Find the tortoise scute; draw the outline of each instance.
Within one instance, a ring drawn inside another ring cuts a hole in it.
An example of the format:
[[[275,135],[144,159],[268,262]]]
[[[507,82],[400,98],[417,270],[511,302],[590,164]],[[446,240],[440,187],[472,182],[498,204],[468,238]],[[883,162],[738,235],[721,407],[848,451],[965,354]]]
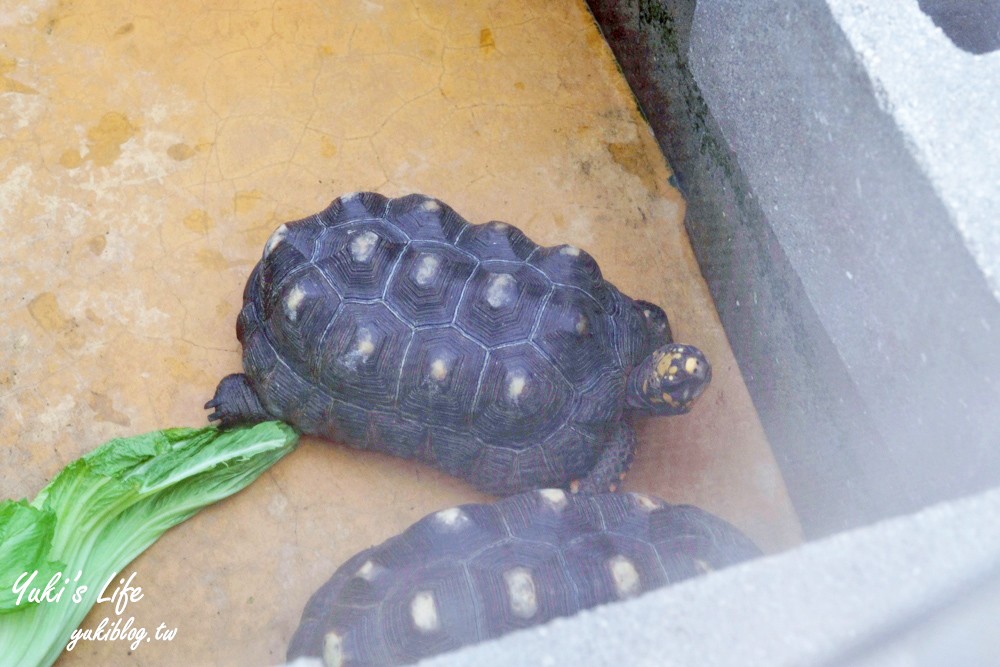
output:
[[[617,350],[619,357],[626,366],[631,367],[637,365],[655,349],[669,341],[654,341],[647,335],[648,331],[647,323],[640,310],[632,300],[619,293],[614,295],[609,310],[610,320],[616,322],[612,333],[613,347]]]
[[[603,282],[602,274],[596,262],[590,254],[571,245],[562,245],[551,247],[540,248],[529,258],[528,263],[538,268],[554,282],[579,288],[589,292],[595,284]]]
[[[494,636],[533,625],[548,619],[573,613],[578,607],[575,585],[563,566],[560,550],[555,546],[541,543],[518,542],[516,561],[512,560],[512,550],[510,544],[501,544],[485,550],[470,559],[468,570],[475,589],[485,602],[482,606],[484,625],[490,629],[490,635]]]
[[[405,247],[405,242],[393,237],[397,235],[388,231],[385,224],[351,223],[327,232],[319,241],[317,265],[334,285],[339,286],[344,297],[350,299],[372,299],[381,297],[387,280],[399,256]]]
[[[577,386],[578,391],[584,392],[591,386],[610,376],[620,375],[622,371],[615,357],[607,355],[607,351],[612,344],[612,335],[607,320],[595,302],[580,292],[557,286],[546,304],[532,339],[569,381]]]
[[[344,651],[344,664],[403,664],[600,604],[627,598],[759,555],[755,547],[733,527],[718,518],[685,506],[671,506],[657,499],[626,494],[575,496],[553,488],[514,496],[492,504],[454,507],[426,516],[397,537],[362,552],[343,565],[311,599],[289,647],[289,660],[301,655],[321,655],[324,637],[334,636]],[[669,534],[684,539],[670,544]]]
[[[309,254],[303,253],[301,249],[290,243],[281,242],[259,263],[259,290],[265,294],[272,294],[280,289],[285,281],[292,273],[302,269],[306,264]],[[270,316],[269,306],[265,304],[264,317]]]
[[[666,576],[660,568],[653,547],[638,540],[608,533],[593,533],[579,538],[565,549],[565,559],[572,576],[580,591],[580,608],[586,608],[610,601],[629,598],[667,583]]]
[[[515,345],[496,349],[490,353],[480,387],[473,432],[485,442],[501,447],[521,449],[543,440],[551,433],[562,426],[568,415],[569,398],[573,395],[572,388],[531,345]]]
[[[241,345],[245,346],[248,342],[250,337],[258,328],[260,324],[260,318],[253,303],[245,303],[237,317],[236,328],[236,336]]]
[[[440,561],[422,571],[419,587],[399,587],[382,605],[381,621],[382,631],[394,638],[389,647],[397,664],[409,664],[423,657],[455,649],[467,643],[469,637],[479,638],[475,600],[461,564]]]
[[[390,407],[395,399],[394,391],[385,390],[397,387],[404,352],[412,334],[410,328],[402,322],[382,303],[344,303],[320,346],[319,380],[337,399],[371,407]]]
[[[249,332],[248,340],[243,344],[243,365],[248,377],[254,377],[258,396],[267,408],[274,407],[268,398],[268,393],[265,388],[269,386],[271,377],[278,362],[278,356],[273,346],[262,328],[255,328]]]
[[[723,567],[727,564],[720,554],[730,554],[735,558],[744,559],[753,557],[759,554],[759,550],[754,543],[741,533],[734,531],[728,523],[696,507],[685,505],[675,506],[675,511],[670,513],[654,513],[650,519],[652,537],[661,553],[682,554],[688,555],[701,554],[700,558],[714,568]]]
[[[601,434],[592,429],[583,429],[574,426],[553,431],[543,442],[541,446],[545,457],[552,469],[569,475],[570,479],[578,479],[586,475],[596,464],[602,445]],[[549,478],[544,485],[551,486],[566,486],[555,478]]]
[[[466,250],[483,260],[501,260],[523,262],[536,250],[537,245],[528,238],[523,232],[509,224],[497,221],[493,221],[482,225],[470,225],[461,236],[457,244],[459,248]]]
[[[378,193],[369,192],[349,193],[337,198],[323,211],[317,216],[326,227],[334,227],[362,219],[375,219],[382,218],[390,200]]]
[[[428,240],[453,244],[464,232],[470,226],[468,222],[443,202],[421,195],[408,195],[391,201],[385,218],[392,223],[411,240]]]
[[[512,271],[508,265],[488,263],[479,266],[473,274],[463,294],[455,322],[469,335],[487,346],[501,345],[527,339],[535,325],[544,304],[544,298],[550,286],[532,270],[522,266]]]
[[[406,250],[386,291],[386,301],[392,303],[396,311],[413,326],[424,326],[450,323],[453,319],[465,284],[475,268],[475,262],[465,255],[447,246],[425,245],[414,241]]]
[[[284,360],[278,359],[267,377],[266,384],[267,389],[265,406],[272,410],[276,406],[293,406],[288,414],[290,421],[297,422],[301,409],[314,389],[310,383],[292,368]]]
[[[285,280],[278,289],[273,290],[265,309],[265,317],[269,322],[275,344],[284,351],[286,359],[301,373],[307,376],[311,375],[317,360],[314,341],[319,340],[328,324],[335,318],[342,301],[340,295],[318,269],[307,265]]]
[[[398,402],[401,414],[415,421],[420,421],[425,414],[437,414],[447,423],[464,423],[472,418],[471,412],[486,356],[486,350],[479,344],[463,336],[453,327],[417,330],[408,350],[401,375]]]

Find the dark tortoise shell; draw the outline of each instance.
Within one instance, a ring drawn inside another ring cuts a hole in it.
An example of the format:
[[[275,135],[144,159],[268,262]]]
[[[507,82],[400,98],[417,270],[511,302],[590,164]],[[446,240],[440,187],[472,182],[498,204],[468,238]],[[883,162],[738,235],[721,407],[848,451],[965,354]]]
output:
[[[471,504],[437,512],[418,521],[406,531],[349,559],[310,599],[288,650],[289,663],[302,656],[321,656],[329,666],[404,664],[611,601],[627,598],[759,555],[753,543],[728,523],[692,506],[671,505],[647,496],[635,494],[572,495],[556,488],[513,496],[493,504]]]
[[[549,485],[602,492],[614,487],[630,464],[635,441],[632,413],[673,414],[685,412],[711,378],[705,357],[694,347],[672,344],[666,314],[655,305],[631,299],[605,280],[592,256],[572,246],[540,247],[512,225],[500,222],[472,225],[440,201],[418,194],[391,200],[373,192],[337,198],[324,212],[277,228],[249,279],[237,325],[245,373],[225,377],[209,405],[222,426],[278,418],[306,433],[427,462],[499,496]]]

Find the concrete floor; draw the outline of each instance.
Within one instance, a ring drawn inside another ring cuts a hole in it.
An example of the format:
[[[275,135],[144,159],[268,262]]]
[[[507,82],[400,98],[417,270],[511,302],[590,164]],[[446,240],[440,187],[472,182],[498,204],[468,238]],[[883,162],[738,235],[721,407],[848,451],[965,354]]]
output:
[[[234,326],[243,285],[271,231],[281,222],[318,211],[341,192],[373,188],[391,196],[419,190],[439,197],[475,223],[497,218],[517,224],[542,245],[572,242],[594,254],[607,277],[630,295],[665,305],[678,339],[700,346],[714,363],[714,384],[689,416],[651,421],[641,427],[639,451],[625,487],[704,507],[734,522],[770,552],[798,543],[800,528],[683,230],[684,201],[667,183],[670,172],[583,3],[406,1],[159,3],[0,0],[0,345],[0,496],[33,495],[65,464],[111,437],[171,426],[204,424],[203,406],[220,377],[241,367]],[[305,438],[301,447],[244,492],[171,531],[131,566],[145,598],[129,608],[136,626],[179,628],[173,642],[140,646],[131,656],[123,642],[83,642],[59,664],[271,664],[279,662],[307,598],[348,555],[392,535],[431,510],[484,498],[464,484],[420,465]],[[99,604],[85,622],[92,627],[114,612]]]

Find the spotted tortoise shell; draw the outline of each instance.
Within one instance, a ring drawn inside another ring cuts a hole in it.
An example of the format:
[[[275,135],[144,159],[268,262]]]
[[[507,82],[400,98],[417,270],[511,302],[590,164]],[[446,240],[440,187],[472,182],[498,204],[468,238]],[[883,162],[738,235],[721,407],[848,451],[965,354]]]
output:
[[[629,467],[635,442],[630,416],[642,407],[628,402],[633,369],[672,339],[665,313],[655,305],[631,299],[605,280],[592,256],[572,246],[540,247],[514,226],[500,222],[472,225],[439,200],[416,194],[390,200],[374,192],[342,196],[319,214],[277,228],[247,283],[237,326],[245,373],[224,378],[210,404],[223,426],[275,418],[291,423],[301,431],[352,445],[425,461],[497,495],[582,481],[584,490],[607,491]],[[680,373],[697,368],[705,382],[709,367],[703,357],[671,362],[693,347],[676,346],[670,357],[647,362]],[[693,389],[685,388],[681,400],[694,399]]]
[[[759,555],[753,543],[725,521],[692,506],[674,505],[640,494],[570,494],[555,488],[512,496],[492,504],[471,504],[440,511],[421,519],[403,533],[352,557],[310,598],[288,649],[289,663],[303,656],[322,657],[328,667],[404,664],[608,602],[624,599]]]

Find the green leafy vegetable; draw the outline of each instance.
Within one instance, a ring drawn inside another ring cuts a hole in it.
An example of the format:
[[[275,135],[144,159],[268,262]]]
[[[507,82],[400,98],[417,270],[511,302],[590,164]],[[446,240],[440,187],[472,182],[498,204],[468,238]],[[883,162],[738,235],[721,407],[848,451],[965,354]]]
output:
[[[298,438],[291,428],[278,422],[270,422],[220,432],[213,427],[198,429],[170,429],[110,441],[64,468],[31,502],[7,500],[0,505],[0,665],[52,665],[109,580],[170,528],[211,504],[243,489],[294,447]]]

